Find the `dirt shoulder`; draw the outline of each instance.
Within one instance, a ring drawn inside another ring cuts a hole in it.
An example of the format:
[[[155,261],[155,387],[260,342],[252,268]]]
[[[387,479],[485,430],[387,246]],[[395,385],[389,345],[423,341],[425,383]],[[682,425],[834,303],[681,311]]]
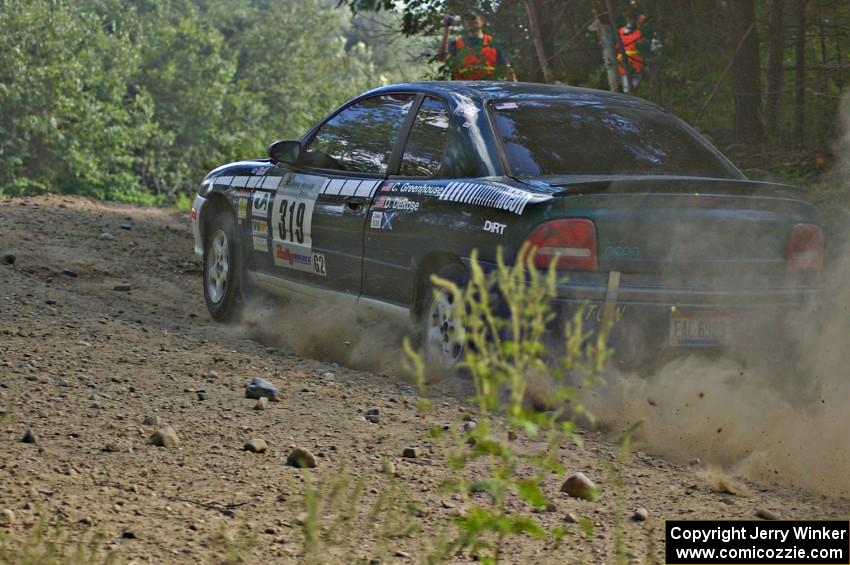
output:
[[[24,538],[38,519],[59,520],[74,537],[90,531],[104,535],[104,547],[130,562],[220,562],[235,551],[251,562],[298,562],[302,549],[303,492],[306,480],[327,479],[346,473],[363,481],[361,514],[351,522],[347,544],[326,549],[329,562],[383,556],[385,562],[416,562],[463,509],[463,503],[438,488],[450,476],[441,443],[428,437],[432,426],[458,426],[466,404],[464,386],[449,382],[432,390],[433,410],[423,415],[416,407],[418,392],[401,376],[370,373],[295,354],[275,341],[258,341],[239,328],[226,328],[211,321],[204,308],[199,260],[194,256],[187,218],[168,211],[107,204],[80,198],[53,196],[0,202],[0,255],[15,254],[14,265],[0,265],[0,408],[9,414],[0,427],[0,510],[10,509],[15,519],[3,528],[14,538]],[[587,432],[583,449],[563,444],[560,457],[568,469],[588,474],[606,493],[598,502],[579,501],[559,492],[563,477],[550,476],[543,485],[555,503],[552,510],[535,515],[547,526],[567,525],[566,547],[557,549],[539,540],[525,539],[508,544],[506,562],[611,562],[614,558],[614,538],[620,512],[629,554],[639,562],[662,562],[664,519],[751,519],[759,508],[787,518],[846,519],[850,510],[847,499],[807,495],[794,489],[739,481],[746,493],[718,493],[718,483],[698,465],[677,465],[636,451],[622,473],[624,493],[614,497],[612,468],[618,447],[603,435]],[[379,533],[385,516],[367,517],[368,507],[396,488],[417,503],[411,521],[422,533],[388,540]],[[244,385],[254,377],[267,378],[280,388],[280,400],[259,411],[244,394]],[[286,465],[286,456],[295,445],[311,450],[319,462],[308,479],[305,472]],[[147,443],[151,433],[169,424],[181,438],[176,448],[159,448]],[[595,524],[592,537],[564,520],[570,512]],[[259,454],[242,451],[245,440],[264,438],[269,451]],[[400,456],[407,446],[421,446],[424,456],[412,461]],[[628,519],[636,507],[648,508],[649,518],[641,523]],[[372,424],[362,417],[367,408],[379,407],[381,421]],[[20,442],[27,427],[33,431],[35,444]],[[532,451],[536,444],[520,436],[520,447]],[[146,417],[158,417],[160,425],[144,425]],[[393,462],[395,473],[381,472],[387,462]],[[122,283],[131,283],[130,291],[113,290]],[[516,511],[530,511],[516,500]]]

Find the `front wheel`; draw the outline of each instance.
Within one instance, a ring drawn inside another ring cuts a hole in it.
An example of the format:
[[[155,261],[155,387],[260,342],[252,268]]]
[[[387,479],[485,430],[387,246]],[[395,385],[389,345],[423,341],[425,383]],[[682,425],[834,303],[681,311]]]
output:
[[[465,347],[462,329],[457,324],[456,308],[464,306],[457,303],[453,294],[444,288],[434,286],[429,280],[427,285],[422,318],[425,362],[430,373],[438,372],[447,373],[454,371],[463,357]],[[468,273],[461,264],[450,264],[441,268],[436,274],[439,277],[453,282],[463,289],[468,281]]]
[[[228,213],[211,218],[207,232],[204,255],[203,283],[206,306],[213,319],[220,322],[230,322],[237,318],[241,310],[242,302],[242,262],[233,217]]]

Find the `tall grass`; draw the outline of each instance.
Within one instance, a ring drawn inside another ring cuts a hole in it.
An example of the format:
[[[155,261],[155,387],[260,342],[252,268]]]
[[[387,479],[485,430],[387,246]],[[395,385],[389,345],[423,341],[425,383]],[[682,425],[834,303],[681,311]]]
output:
[[[467,510],[455,519],[456,535],[427,559],[431,562],[441,561],[460,551],[467,551],[485,563],[501,562],[508,538],[526,536],[559,542],[565,533],[562,527],[547,530],[534,513],[553,505],[543,483],[544,476],[566,474],[559,457],[559,446],[566,440],[581,443],[575,432],[577,417],[592,418],[580,401],[580,391],[596,382],[611,351],[606,344],[609,327],[594,331],[584,328],[585,307],[577,307],[563,327],[560,342],[546,346],[559,324],[554,302],[559,280],[554,261],[544,273],[534,267],[534,251],[523,247],[515,264],[506,264],[499,249],[496,269],[486,274],[473,251],[470,263],[470,279],[466,287],[434,276],[435,292],[449,292],[454,305],[454,326],[460,329],[465,351],[458,369],[470,378],[474,386],[475,425],[466,425],[464,432],[447,438],[448,465],[453,476],[443,487],[462,496]],[[531,407],[525,398],[532,377],[542,382],[546,391]],[[519,450],[511,438],[521,433],[543,447],[532,453]],[[420,385],[424,384],[424,363],[407,343],[407,352]],[[522,512],[511,506],[512,497],[524,501]]]

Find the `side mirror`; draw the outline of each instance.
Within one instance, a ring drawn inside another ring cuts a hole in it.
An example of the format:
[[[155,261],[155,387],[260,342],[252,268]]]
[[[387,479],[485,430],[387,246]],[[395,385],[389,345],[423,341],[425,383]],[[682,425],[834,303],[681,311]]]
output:
[[[278,163],[296,164],[301,156],[302,146],[299,141],[278,141],[271,144],[268,148],[268,152],[269,156],[273,162]]]

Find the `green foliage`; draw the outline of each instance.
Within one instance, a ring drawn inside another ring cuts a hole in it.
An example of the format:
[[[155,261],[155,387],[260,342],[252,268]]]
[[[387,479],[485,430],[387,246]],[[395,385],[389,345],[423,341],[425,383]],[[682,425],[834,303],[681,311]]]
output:
[[[307,473],[304,497],[304,511],[299,518],[303,535],[304,563],[336,563],[342,560],[351,562],[361,540],[367,537],[377,539],[379,544],[377,551],[379,558],[390,556],[390,541],[411,536],[420,530],[415,518],[418,508],[399,484],[393,483],[379,492],[373,503],[369,504],[364,500],[365,482],[362,478],[356,479],[346,473],[338,473],[331,477],[324,478],[315,485]]]
[[[499,250],[496,270],[488,274],[483,271],[474,251],[470,263],[470,282],[463,288],[450,281],[433,277],[436,292],[447,291],[452,295],[454,326],[460,329],[465,351],[459,368],[469,374],[474,385],[477,422],[463,433],[449,438],[448,466],[459,473],[443,487],[465,498],[469,510],[456,519],[457,536],[439,548],[429,559],[435,562],[465,549],[487,563],[497,563],[505,539],[518,534],[560,540],[563,531],[547,532],[534,516],[509,508],[510,501],[516,497],[533,510],[545,509],[550,503],[542,486],[543,477],[551,474],[564,475],[564,469],[558,458],[558,449],[565,439],[576,439],[574,417],[589,416],[579,400],[579,388],[590,386],[597,378],[611,351],[605,345],[609,327],[595,333],[583,329],[584,308],[580,308],[566,325],[563,344],[554,351],[544,345],[555,320],[553,305],[558,282],[555,263],[543,274],[534,267],[534,254],[524,247],[514,265],[506,264]],[[508,438],[508,433],[522,433],[542,441],[546,447],[538,453],[519,453]],[[549,387],[540,407],[529,408],[525,402],[530,377],[546,380]],[[420,384],[425,382],[421,359],[406,345]],[[477,460],[487,461],[484,475],[468,477],[471,463]],[[497,300],[502,304],[504,315],[497,311]]]
[[[215,166],[238,159],[264,157],[266,145],[277,139],[296,137],[336,105],[366,89],[398,79],[396,70],[375,66],[371,48],[357,37],[347,12],[321,0],[268,2],[261,0],[166,0],[159,2],[124,0],[0,0],[0,113],[0,196],[15,196],[57,191],[146,204],[174,203],[181,195],[191,195],[206,172]],[[399,66],[388,48],[382,49],[381,64]]]
[[[88,193],[109,198],[121,192],[128,200],[145,201],[144,194],[138,190],[134,170],[138,163],[136,151],[150,134],[142,110],[147,100],[127,92],[127,83],[139,67],[140,58],[127,35],[120,31],[110,33],[104,30],[98,17],[74,3],[21,0],[6,0],[0,12],[0,90],[0,185],[8,195],[35,194],[51,190]]]
[[[732,2],[683,2],[679,0],[648,0],[638,2],[646,18],[642,29],[660,41],[660,46],[652,55],[635,95],[653,100],[711,135],[723,151],[735,142],[737,105],[733,87],[734,73],[726,70],[735,55],[739,39],[733,34],[734,5],[753,2],[757,21],[753,31],[757,38],[759,65],[767,75],[768,46],[772,38],[782,37],[782,56],[777,129],[755,146],[759,148],[793,148],[793,121],[797,109],[796,36],[799,28],[803,30],[805,62],[802,74],[804,147],[828,152],[835,136],[839,97],[850,80],[850,67],[845,63],[850,27],[850,4],[843,0],[820,0],[816,2],[774,2],[767,0],[736,0]],[[434,54],[441,30],[440,21],[445,14],[461,14],[473,8],[486,17],[485,31],[493,35],[509,54],[519,80],[537,82],[544,80],[537,51],[533,41],[526,7],[531,4],[536,9],[540,38],[555,82],[604,89],[608,88],[598,34],[588,26],[594,21],[593,5],[606,6],[593,0],[536,0],[505,2],[490,0],[410,0],[400,3],[389,0],[339,0],[359,13],[404,10],[399,32],[430,38]],[[778,4],[785,4],[783,27],[777,32],[769,28],[770,11]],[[624,24],[620,11],[628,4],[625,0],[611,0],[617,25]],[[768,172],[782,176],[782,159],[772,160]],[[796,7],[805,3],[804,22],[797,22]],[[451,33],[462,33],[463,28],[457,24]],[[447,77],[451,70],[445,67],[441,76]],[[767,89],[761,95],[766,102]]]
[[[3,529],[0,529],[0,563],[14,563],[20,565],[108,565],[119,561],[118,555],[113,552],[107,552],[102,547],[102,536],[95,534],[72,535],[66,526],[60,522],[52,524],[43,519],[39,519],[24,539],[15,539]]]
[[[213,544],[219,547],[223,554],[221,557],[223,565],[237,565],[249,562],[249,557],[252,550],[258,545],[259,541],[257,533],[250,528],[247,524],[243,523],[236,530],[224,528],[213,538]]]

